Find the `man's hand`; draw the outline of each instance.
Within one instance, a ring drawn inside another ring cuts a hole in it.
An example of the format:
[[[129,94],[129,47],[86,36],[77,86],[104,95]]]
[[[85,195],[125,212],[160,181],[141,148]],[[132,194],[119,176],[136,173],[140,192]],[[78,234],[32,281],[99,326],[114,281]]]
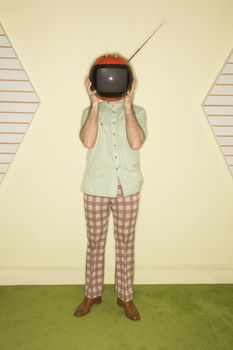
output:
[[[133,101],[134,93],[136,85],[136,82],[134,78],[131,86],[131,89],[127,91],[127,94],[124,101],[124,105],[125,107],[129,107],[133,105]]]
[[[92,90],[91,89],[92,82],[90,80],[88,76],[85,81],[85,83],[86,89],[90,99],[91,105],[96,105],[96,104],[98,105],[101,101],[101,99],[97,97],[96,93],[98,92],[95,89],[94,91]]]

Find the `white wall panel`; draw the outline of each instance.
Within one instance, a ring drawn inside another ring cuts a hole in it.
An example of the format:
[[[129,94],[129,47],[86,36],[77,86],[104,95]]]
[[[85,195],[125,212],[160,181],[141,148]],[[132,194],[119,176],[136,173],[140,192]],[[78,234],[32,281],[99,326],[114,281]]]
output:
[[[215,136],[228,168],[232,176],[233,176],[233,106],[233,50],[232,50],[218,75],[213,84],[202,104],[203,109],[207,117],[207,119]]]
[[[0,25],[0,185],[8,170],[21,143],[27,131],[40,102],[39,98],[33,87],[10,42],[1,24]]]

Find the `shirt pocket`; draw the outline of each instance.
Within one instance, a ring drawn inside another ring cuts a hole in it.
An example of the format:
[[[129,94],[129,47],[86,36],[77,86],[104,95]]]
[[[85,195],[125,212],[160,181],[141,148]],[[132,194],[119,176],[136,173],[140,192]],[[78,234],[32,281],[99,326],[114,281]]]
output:
[[[99,129],[99,137],[102,138],[107,138],[109,133],[109,122],[108,124],[105,120],[105,122],[101,120],[100,119],[98,127]]]
[[[118,133],[121,138],[126,138],[127,136],[126,131],[126,127],[125,122],[123,122],[119,124],[118,129]]]

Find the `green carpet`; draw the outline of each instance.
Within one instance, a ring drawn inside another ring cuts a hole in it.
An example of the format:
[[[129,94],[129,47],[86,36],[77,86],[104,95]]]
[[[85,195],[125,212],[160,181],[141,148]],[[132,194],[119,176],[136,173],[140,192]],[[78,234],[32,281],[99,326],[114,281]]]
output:
[[[103,301],[100,305],[94,305],[88,315],[79,318],[73,316],[74,309],[83,299],[84,285],[70,285],[8,286],[0,286],[0,350],[48,350],[74,350],[158,350],[190,350],[194,349],[203,350],[233,350],[233,284],[185,285],[134,285],[134,301],[140,311],[141,321],[131,321],[124,314],[123,308],[117,305],[113,285],[105,285],[102,297]]]

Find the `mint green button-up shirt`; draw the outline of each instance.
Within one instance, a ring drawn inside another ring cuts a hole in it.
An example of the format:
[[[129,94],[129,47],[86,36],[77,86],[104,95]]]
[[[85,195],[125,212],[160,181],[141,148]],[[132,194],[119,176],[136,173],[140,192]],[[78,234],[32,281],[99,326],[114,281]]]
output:
[[[124,99],[114,101],[114,105],[107,101],[100,101],[98,109],[98,125],[96,141],[94,146],[87,150],[86,165],[81,186],[81,191],[88,194],[101,196],[116,197],[117,193],[118,182],[120,182],[125,196],[140,192],[142,184],[144,180],[140,168],[140,155],[139,150],[135,150],[131,148],[128,142],[126,131],[126,126],[124,104]],[[145,109],[137,105],[133,105],[137,120],[147,137],[146,118],[146,114]],[[81,120],[81,128],[85,122],[88,115],[89,107],[84,109]]]

